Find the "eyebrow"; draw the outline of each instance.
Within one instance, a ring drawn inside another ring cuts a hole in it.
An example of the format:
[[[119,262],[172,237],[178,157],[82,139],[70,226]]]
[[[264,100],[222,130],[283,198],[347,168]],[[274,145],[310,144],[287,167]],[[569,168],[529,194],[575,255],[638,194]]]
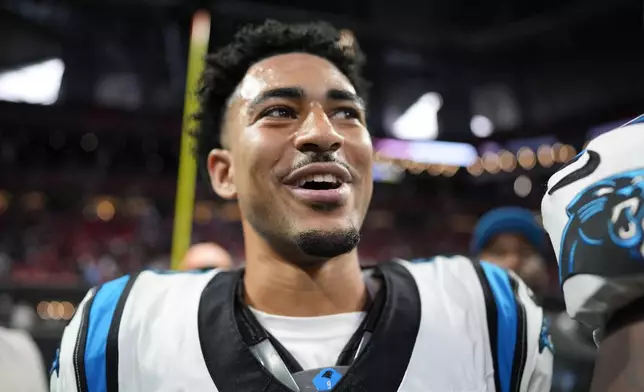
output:
[[[357,95],[353,93],[346,90],[330,89],[327,93],[327,100],[344,101],[349,101],[353,102],[358,105],[361,109],[365,109],[365,104],[363,99]]]
[[[303,89],[298,87],[284,87],[282,88],[278,88],[267,90],[261,93],[252,100],[248,107],[251,109],[260,105],[266,101],[271,99],[278,98],[284,98],[294,100],[302,99],[305,95]]]
[[[300,100],[304,99],[306,95],[304,91],[301,87],[283,87],[264,91],[252,100],[248,107],[252,109],[271,99],[282,98],[293,100]],[[365,108],[364,100],[357,95],[346,90],[334,89],[327,90],[326,99],[334,101],[352,101],[362,109]]]

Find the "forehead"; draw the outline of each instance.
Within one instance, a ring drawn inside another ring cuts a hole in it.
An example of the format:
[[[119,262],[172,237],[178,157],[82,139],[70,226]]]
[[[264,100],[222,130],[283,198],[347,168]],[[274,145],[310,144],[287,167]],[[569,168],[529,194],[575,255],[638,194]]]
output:
[[[532,245],[522,235],[514,233],[503,233],[494,237],[490,242],[489,247],[508,248],[532,248]]]
[[[348,79],[337,67],[327,60],[318,56],[305,53],[288,53],[274,56],[264,59],[250,67],[240,86],[240,91],[262,91],[267,89],[283,87],[301,87],[306,93],[325,92],[330,89],[338,89],[356,93],[355,89]]]

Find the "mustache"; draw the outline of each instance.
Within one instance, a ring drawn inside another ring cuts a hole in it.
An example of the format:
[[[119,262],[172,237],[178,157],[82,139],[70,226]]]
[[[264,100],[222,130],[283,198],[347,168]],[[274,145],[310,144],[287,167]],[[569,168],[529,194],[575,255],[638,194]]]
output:
[[[345,162],[337,158],[337,156],[332,153],[307,153],[305,157],[295,163],[289,172],[292,172],[308,165],[316,163],[333,163],[342,166],[349,171],[353,172],[351,167]]]

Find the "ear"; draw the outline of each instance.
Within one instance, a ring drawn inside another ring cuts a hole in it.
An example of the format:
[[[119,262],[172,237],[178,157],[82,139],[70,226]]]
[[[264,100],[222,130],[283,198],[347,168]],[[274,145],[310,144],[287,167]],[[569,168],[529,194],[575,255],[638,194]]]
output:
[[[208,157],[207,164],[211,185],[216,194],[224,199],[229,200],[235,199],[237,195],[234,180],[234,169],[232,163],[232,157],[229,150],[215,149],[210,152]]]

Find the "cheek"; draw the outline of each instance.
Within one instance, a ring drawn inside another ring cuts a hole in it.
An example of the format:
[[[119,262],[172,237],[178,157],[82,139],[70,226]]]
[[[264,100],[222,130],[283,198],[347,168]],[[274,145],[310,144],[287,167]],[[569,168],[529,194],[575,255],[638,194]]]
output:
[[[366,129],[350,141],[351,149],[352,152],[350,157],[352,165],[363,175],[362,181],[371,183],[372,179],[373,153],[372,141]]]
[[[279,143],[269,135],[256,128],[249,127],[240,133],[237,146],[238,151],[236,163],[236,175],[246,179],[251,182],[250,187],[261,187],[271,179],[271,174],[276,163],[282,154]]]

